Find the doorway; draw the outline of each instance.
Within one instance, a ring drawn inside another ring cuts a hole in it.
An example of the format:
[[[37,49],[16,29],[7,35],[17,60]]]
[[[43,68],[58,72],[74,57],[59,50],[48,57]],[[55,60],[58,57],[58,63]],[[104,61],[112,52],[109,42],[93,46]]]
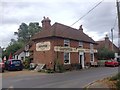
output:
[[[82,69],[84,69],[84,65],[85,67],[84,62],[84,52],[79,52],[79,64],[81,65]]]

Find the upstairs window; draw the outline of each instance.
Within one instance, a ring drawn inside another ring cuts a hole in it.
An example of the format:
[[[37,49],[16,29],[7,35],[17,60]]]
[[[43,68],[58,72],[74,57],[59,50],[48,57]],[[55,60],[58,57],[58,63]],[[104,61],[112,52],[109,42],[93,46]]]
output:
[[[79,47],[82,48],[83,48],[83,42],[79,42]]]
[[[90,49],[94,49],[92,42],[90,45]]]
[[[70,46],[70,40],[66,39],[64,41],[64,46]]]

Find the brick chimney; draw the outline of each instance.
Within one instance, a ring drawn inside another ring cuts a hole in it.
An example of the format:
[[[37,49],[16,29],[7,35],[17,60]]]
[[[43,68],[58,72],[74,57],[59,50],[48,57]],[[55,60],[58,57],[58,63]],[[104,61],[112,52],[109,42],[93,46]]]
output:
[[[80,25],[79,29],[82,33],[83,31],[82,25]]]
[[[109,48],[109,39],[108,35],[106,35],[105,40],[105,48]]]
[[[50,22],[52,21],[48,18],[50,17],[45,18],[47,17],[43,17],[43,20],[41,21],[42,25],[42,29],[45,30],[49,29],[51,26]]]

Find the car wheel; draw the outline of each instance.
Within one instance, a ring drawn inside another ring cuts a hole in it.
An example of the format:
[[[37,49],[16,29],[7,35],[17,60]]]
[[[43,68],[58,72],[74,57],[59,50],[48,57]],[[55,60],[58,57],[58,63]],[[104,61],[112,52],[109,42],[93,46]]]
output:
[[[11,70],[8,66],[7,70],[10,71]]]
[[[106,67],[107,67],[106,63],[105,66]]]
[[[22,71],[24,69],[22,68],[19,70]]]

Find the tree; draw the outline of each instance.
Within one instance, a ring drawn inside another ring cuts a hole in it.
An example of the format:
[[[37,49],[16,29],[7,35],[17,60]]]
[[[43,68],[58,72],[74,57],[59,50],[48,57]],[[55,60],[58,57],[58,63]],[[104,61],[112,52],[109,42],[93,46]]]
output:
[[[21,48],[23,48],[25,45],[30,39],[30,37],[31,37],[36,33],[40,32],[41,30],[41,26],[40,28],[39,23],[35,22],[37,23],[29,23],[29,25],[28,25],[25,23],[21,23],[21,24],[18,29],[18,32],[14,32],[14,34],[18,36],[18,39],[17,40],[13,39],[11,39],[11,41],[7,48],[5,48],[7,49],[3,51],[3,56],[7,56],[8,59],[9,54],[12,53],[12,55],[18,50]]]
[[[40,28],[39,23],[29,23],[28,30],[29,30],[29,34],[32,36],[36,33],[37,33],[41,30],[41,26]]]
[[[11,43],[10,41],[10,43],[6,49],[6,50],[3,51],[3,56],[6,56],[8,58],[10,53],[13,55],[15,52],[24,46],[23,43],[17,42]]]
[[[14,34],[18,36],[18,41],[20,41],[26,43],[29,41],[30,37],[32,37],[34,34],[39,32],[40,30],[41,32],[41,26],[40,28],[39,23],[35,22],[37,23],[29,23],[29,25],[28,25],[24,23],[22,23],[19,27],[18,32],[14,32]]]
[[[103,48],[98,49],[98,56],[97,54],[98,58],[99,59],[109,59],[114,58],[114,52],[107,49],[108,48],[103,47]]]

